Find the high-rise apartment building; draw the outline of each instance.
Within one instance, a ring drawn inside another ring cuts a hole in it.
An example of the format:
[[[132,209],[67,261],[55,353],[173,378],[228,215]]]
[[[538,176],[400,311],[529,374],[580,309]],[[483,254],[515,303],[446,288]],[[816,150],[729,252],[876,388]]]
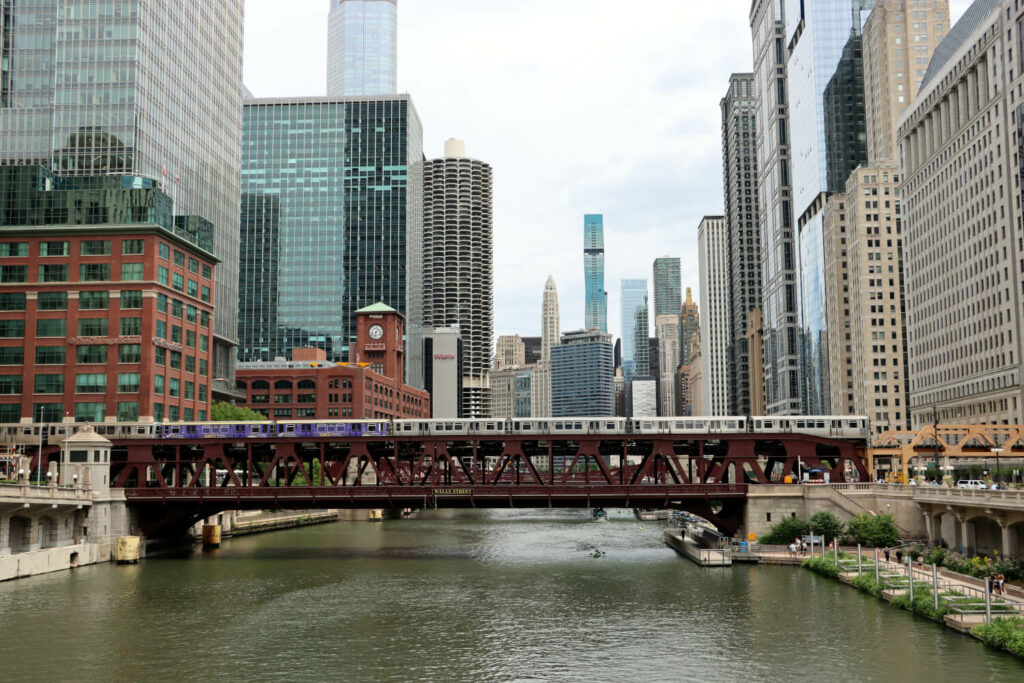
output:
[[[764,367],[763,342],[763,326],[760,308],[752,310],[748,315],[747,332],[748,347],[750,351],[750,376],[751,380],[750,399],[751,403],[750,414],[756,416],[765,415],[765,400],[763,365]]]
[[[607,332],[607,293],[604,287],[604,259],[603,214],[585,214],[584,219],[584,264],[585,286],[585,329],[598,329],[602,332]]]
[[[525,365],[525,345],[521,336],[517,335],[502,335],[498,337],[495,346],[495,352],[493,366],[494,371],[503,370],[509,368],[517,368]]]
[[[897,126],[900,118],[915,99],[932,54],[951,26],[948,0],[931,0],[926,4],[910,4],[903,0],[878,0],[863,27],[863,72],[865,120],[868,160],[886,163],[898,159]]]
[[[31,3],[3,2],[0,17],[0,165],[39,164],[64,177],[121,174],[157,181],[173,201],[173,214],[199,216],[213,224],[213,255],[220,259],[215,304],[213,362],[214,392],[233,392],[234,348],[236,344],[240,141],[241,123],[242,1],[160,0],[81,4],[70,0],[38,0]]]
[[[460,331],[457,325],[443,328],[431,328],[423,330],[417,343],[421,344],[420,355],[422,359],[423,387],[430,395],[431,418],[453,418],[462,417],[462,344]],[[412,342],[407,341],[406,346],[411,352]]]
[[[728,256],[728,236],[724,216],[704,216],[698,229],[698,243],[701,307],[704,317],[700,328],[701,342],[701,389],[703,393],[702,407],[706,415],[728,415],[728,388],[727,353],[730,336],[730,305],[731,287]]]
[[[830,394],[823,413],[834,415],[847,415],[853,413],[853,401],[852,334],[850,311],[850,282],[851,272],[848,255],[849,243],[849,225],[855,212],[846,193],[837,193],[829,196],[822,214],[824,267],[825,279],[828,284],[825,297],[826,315],[830,323],[827,332],[827,346]]]
[[[489,377],[489,388],[490,412],[489,417],[500,418],[507,418],[514,416],[514,403],[515,379],[520,369],[512,367],[506,367],[490,372]]]
[[[727,351],[728,365],[728,413],[732,415],[749,415],[751,408],[750,350],[747,344],[747,317],[750,311],[761,306],[761,248],[758,221],[756,137],[755,128],[755,81],[753,73],[737,73],[730,76],[728,92],[721,101],[724,204],[728,245],[729,277],[731,281],[729,342]]]
[[[691,288],[687,287],[685,301],[683,302],[680,326],[680,366],[686,370],[680,370],[679,411],[682,415],[692,414],[692,393],[689,389],[690,361],[691,351],[690,346],[693,335],[699,332],[699,313],[697,303],[693,301]]]
[[[422,324],[420,263],[422,137],[419,117],[407,94],[376,98],[258,98],[245,101],[244,111],[240,289],[238,305],[239,361],[265,361],[289,357],[292,348],[324,348],[330,361],[347,361],[356,337],[356,310],[381,301],[404,315],[409,338],[408,383],[423,387],[422,350],[417,336]]]
[[[654,315],[656,317],[669,314],[679,315],[682,306],[680,259],[675,257],[664,256],[654,259],[653,266]]]
[[[613,349],[611,334],[595,330],[580,330],[563,334],[559,345],[553,346],[551,355],[552,393],[552,417],[578,416],[614,416]]]
[[[764,327],[764,370],[765,412],[769,414],[799,414],[803,412],[802,351],[799,332],[800,320],[791,164],[789,104],[787,81],[787,40],[785,30],[785,18],[790,4],[771,0],[752,0],[749,16],[752,36],[755,86],[755,115],[754,128],[758,175],[758,224],[760,233],[762,286],[761,303]]]
[[[677,382],[679,363],[679,353],[680,315],[670,313],[657,316],[655,322],[659,353],[659,406],[658,415],[667,416],[677,415]]]
[[[827,140],[831,122],[826,120],[825,91],[840,65],[851,36],[857,35],[876,0],[843,0],[809,3],[787,0],[785,20],[787,45],[789,53],[787,67],[791,126],[793,202],[798,233],[800,292],[804,403],[803,407],[807,414],[823,414],[830,404],[827,304],[823,223],[823,211],[830,189],[828,184],[830,151]],[[852,97],[853,91],[847,79],[839,78],[842,83],[841,93]],[[840,150],[832,149],[832,157],[836,159]]]
[[[493,334],[493,250],[492,171],[490,164],[466,157],[464,141],[449,139],[445,144],[445,157],[423,163],[422,299],[424,324],[429,327],[459,325],[463,342],[463,416],[468,418],[488,416],[487,396]]]
[[[701,334],[699,330],[693,334],[689,345],[691,352],[689,366],[689,374],[687,383],[690,394],[690,414],[702,416],[709,414],[705,401],[706,395],[704,384],[703,362],[701,350]]]
[[[396,94],[397,90],[397,0],[331,0],[328,21],[328,34],[327,95],[332,96],[370,96]]]
[[[648,285],[646,278],[621,279],[621,314],[622,366],[625,379],[629,381],[638,376],[645,377],[650,375],[650,363],[648,339],[649,332]]]
[[[1022,109],[1015,96],[1021,85],[1020,29],[1024,11],[1008,0],[976,0],[938,45],[926,69],[916,98],[898,123],[900,160],[910,387],[910,407],[912,427],[934,422],[1017,423],[1021,420],[1022,302],[1022,213],[1020,207]]]
[[[560,318],[557,289],[553,279],[550,275],[545,284],[542,303],[542,309],[540,354],[532,373],[530,382],[531,392],[531,407],[530,412],[532,416],[552,416],[551,359],[552,349],[560,343]]]

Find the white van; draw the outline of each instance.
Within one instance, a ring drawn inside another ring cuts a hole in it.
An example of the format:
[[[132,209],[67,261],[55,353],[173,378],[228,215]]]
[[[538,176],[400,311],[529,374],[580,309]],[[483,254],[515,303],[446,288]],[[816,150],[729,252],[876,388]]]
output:
[[[959,480],[956,485],[957,488],[966,489],[972,489],[983,490],[987,488],[983,482],[979,480]]]

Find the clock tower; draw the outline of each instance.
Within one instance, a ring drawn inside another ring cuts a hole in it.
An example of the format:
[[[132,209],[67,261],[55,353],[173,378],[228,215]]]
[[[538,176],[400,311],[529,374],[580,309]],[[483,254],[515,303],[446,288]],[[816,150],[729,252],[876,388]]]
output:
[[[356,342],[354,350],[350,350],[349,361],[355,363],[367,363],[374,372],[404,382],[404,318],[399,312],[383,303],[374,304],[355,311],[356,321]]]

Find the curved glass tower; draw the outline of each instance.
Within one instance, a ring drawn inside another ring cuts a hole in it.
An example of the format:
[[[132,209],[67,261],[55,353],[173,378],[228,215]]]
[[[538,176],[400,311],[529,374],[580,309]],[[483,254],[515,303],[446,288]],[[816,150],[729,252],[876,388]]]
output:
[[[328,49],[327,94],[331,96],[364,96],[396,93],[397,67],[397,0],[330,0],[330,10],[328,18]]]

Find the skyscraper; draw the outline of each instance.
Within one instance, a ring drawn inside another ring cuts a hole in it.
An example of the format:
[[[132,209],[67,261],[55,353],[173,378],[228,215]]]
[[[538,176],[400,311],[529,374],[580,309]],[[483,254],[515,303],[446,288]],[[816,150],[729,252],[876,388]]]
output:
[[[799,340],[799,304],[792,190],[789,106],[787,78],[785,19],[789,4],[771,0],[752,0],[749,18],[753,42],[755,89],[755,139],[757,151],[758,186],[758,222],[761,238],[762,302],[764,330],[764,380],[766,399],[765,412],[769,414],[798,414],[803,411],[802,350]]]
[[[730,332],[730,288],[728,253],[728,237],[723,216],[704,216],[698,230],[698,241],[701,302],[704,318],[700,327],[702,408],[707,415],[728,415],[728,389],[727,350]]]
[[[542,304],[541,339],[541,349],[540,356],[531,378],[531,416],[552,416],[551,360],[552,351],[560,342],[560,319],[557,289],[553,278],[549,275],[544,288]]]
[[[825,91],[840,64],[852,34],[858,34],[876,0],[837,0],[829,2],[806,3],[789,0],[786,4],[786,43],[788,47],[788,86],[793,154],[793,196],[798,233],[799,255],[799,273],[803,359],[804,410],[809,414],[827,413],[830,398],[827,331],[828,327],[824,257],[823,210],[828,193],[836,189],[828,186],[829,150],[827,142],[830,122],[826,120]],[[840,90],[852,96],[852,87],[847,82]]]
[[[1023,327],[1021,291],[1024,286],[1020,197],[1024,157],[1020,146],[1024,140],[1024,109],[1016,95],[1021,86],[1019,41],[1024,9],[1008,0],[976,0],[938,45],[926,69],[917,97],[898,123],[905,264],[911,422],[913,427],[934,422],[1019,424],[1024,398],[1021,331]]]
[[[630,381],[635,377],[647,377],[650,373],[648,335],[649,337],[648,282],[645,278],[621,280],[621,312],[622,366],[625,380]]]
[[[654,259],[653,268],[654,310],[655,317],[670,314],[679,315],[681,311],[682,300],[681,293],[680,259],[667,256]]]
[[[552,348],[552,416],[558,417],[573,416],[614,416],[613,349],[611,335],[597,330],[580,330],[563,334],[560,343]]]
[[[396,94],[397,90],[397,0],[331,0],[328,18],[328,42],[327,95],[332,96],[367,96]]]
[[[293,347],[325,348],[329,361],[349,361],[356,330],[355,310],[381,301],[405,315],[410,342],[408,349],[409,384],[423,387],[422,368],[409,357],[421,358],[422,346],[416,334],[422,326],[419,237],[422,145],[421,123],[408,95],[375,98],[258,98],[245,101],[240,286],[239,306],[240,360],[257,361],[289,356]]]
[[[426,327],[459,325],[463,342],[463,417],[488,417],[488,374],[490,369],[493,334],[493,252],[492,173],[490,164],[465,156],[465,142],[450,138],[445,144],[445,158],[425,162],[423,173],[423,233],[422,266],[423,320]]]
[[[523,339],[517,334],[513,335],[503,335],[498,337],[495,346],[495,352],[493,366],[493,370],[496,371],[512,368],[518,368],[525,365],[525,345]]]
[[[69,0],[41,0],[31,3],[3,3],[0,32],[0,165],[37,163],[65,176],[124,174],[156,180],[173,201],[173,214],[200,216],[213,224],[213,253],[219,260],[215,298],[213,377],[230,379],[213,382],[214,393],[233,390],[234,347],[236,343],[240,142],[241,120],[242,1],[158,0],[91,4],[87,7]]]
[[[749,415],[751,410],[750,350],[747,341],[747,313],[761,305],[761,245],[758,225],[757,182],[757,165],[755,141],[755,81],[752,73],[737,73],[730,76],[728,92],[721,101],[724,204],[728,246],[729,276],[731,284],[728,359],[728,413],[732,415]]]
[[[680,315],[670,313],[657,316],[655,321],[659,353],[659,406],[658,415],[667,416],[677,415],[677,382],[679,362],[679,351]]]
[[[682,312],[680,330],[681,341],[680,344],[680,363],[687,364],[691,355],[690,342],[693,334],[699,331],[699,313],[698,304],[693,301],[691,288],[687,286],[685,300],[682,306]]]
[[[585,329],[597,329],[603,332],[607,332],[607,293],[604,288],[604,259],[603,214],[585,214],[584,219],[584,260],[585,282]]]

